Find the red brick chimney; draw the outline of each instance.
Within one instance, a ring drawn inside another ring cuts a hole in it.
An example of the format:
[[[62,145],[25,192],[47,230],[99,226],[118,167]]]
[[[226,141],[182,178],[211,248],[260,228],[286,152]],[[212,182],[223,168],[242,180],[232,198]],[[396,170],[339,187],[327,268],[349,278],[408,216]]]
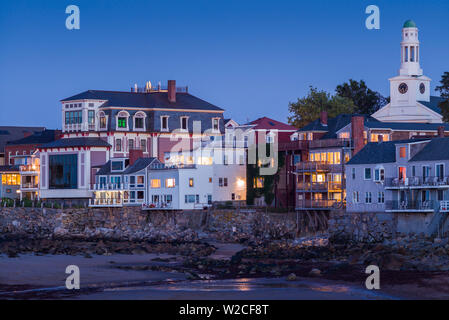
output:
[[[365,145],[364,140],[364,117],[362,116],[353,116],[351,120],[352,140],[353,138],[354,148],[354,155],[360,151],[364,146]]]
[[[441,137],[439,138],[445,137],[445,127],[443,126],[439,126],[438,129],[438,137]]]
[[[328,115],[326,111],[321,111],[320,116],[320,121],[323,126],[327,126],[328,122]]]
[[[176,80],[168,80],[168,99],[170,103],[176,103]]]
[[[143,158],[143,151],[140,149],[132,149],[130,150],[129,151],[129,164],[130,166],[134,164],[139,158]]]

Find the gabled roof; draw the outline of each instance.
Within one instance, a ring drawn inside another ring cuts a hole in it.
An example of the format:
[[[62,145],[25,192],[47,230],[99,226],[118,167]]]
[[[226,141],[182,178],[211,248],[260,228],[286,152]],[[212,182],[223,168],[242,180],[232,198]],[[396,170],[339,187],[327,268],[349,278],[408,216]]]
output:
[[[37,132],[32,135],[25,138],[7,142],[7,145],[20,145],[39,144],[48,143],[56,140],[56,137],[58,133],[58,130],[44,130],[46,131]]]
[[[410,160],[410,162],[421,161],[449,160],[449,138],[434,138],[419,152]]]
[[[262,117],[255,120],[245,125],[252,125],[254,130],[273,130],[275,129],[280,130],[293,131],[291,132],[297,131],[297,128],[288,124],[277,121],[266,117]]]
[[[4,126],[0,126],[0,153],[4,153],[4,149],[6,145],[7,142],[12,141],[19,139],[24,138],[25,134],[33,134],[37,132],[45,131],[45,127],[26,127]]]
[[[409,139],[407,140],[401,140],[385,142],[380,143],[376,142],[369,143],[361,150],[355,155],[351,158],[347,165],[370,164],[392,163],[396,162],[396,144],[399,144],[415,142],[426,141],[427,140],[413,139]]]
[[[103,175],[108,175],[112,174],[117,175],[132,174],[142,170],[152,164],[162,164],[158,159],[154,157],[149,157],[151,158],[138,158],[134,164],[127,167],[124,171],[120,172],[111,172],[111,160],[101,167],[99,171],[95,174],[98,176]]]
[[[131,174],[142,170],[152,164],[161,164],[161,163],[157,158],[153,157],[149,158],[141,158],[137,159],[135,163],[127,168],[123,173],[124,174]]]
[[[300,132],[308,132],[312,131],[317,132],[328,132],[320,139],[332,139],[337,138],[337,132],[346,126],[351,123],[351,118],[357,114],[341,114],[337,116],[328,119],[328,123],[326,127],[322,124],[320,119],[315,120],[297,131]],[[376,123],[380,122],[373,117],[365,115],[361,115],[365,117],[365,123],[372,122]]]
[[[103,100],[107,101],[100,107],[115,107],[138,108],[174,109],[208,110],[213,111],[223,111],[223,109],[211,104],[188,93],[176,93],[176,103],[170,103],[168,99],[168,92],[162,92],[139,93],[131,92],[111,91],[89,90],[62,100],[60,102],[65,102],[77,100]]]
[[[111,145],[107,143],[107,142],[99,138],[85,137],[81,138],[67,138],[61,139],[45,144],[42,145],[38,148],[60,148],[81,147],[111,147]]]
[[[446,99],[443,99],[443,98],[435,96],[430,96],[430,100],[429,102],[425,101],[417,101],[433,111],[437,113],[441,114],[441,109],[438,105]]]

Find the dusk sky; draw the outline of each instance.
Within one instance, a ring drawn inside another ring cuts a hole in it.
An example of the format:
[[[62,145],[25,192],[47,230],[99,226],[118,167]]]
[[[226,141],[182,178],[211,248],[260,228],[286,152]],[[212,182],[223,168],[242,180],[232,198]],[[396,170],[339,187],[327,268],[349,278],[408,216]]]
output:
[[[178,85],[188,85],[191,93],[226,110],[225,115],[243,123],[266,115],[280,121],[287,121],[289,102],[305,95],[311,85],[333,93],[337,85],[351,78],[366,81],[369,87],[389,96],[389,78],[399,74],[401,29],[406,19],[413,19],[420,30],[421,52],[421,65],[425,74],[432,79],[432,95],[444,71],[449,71],[449,1],[391,1],[316,1],[214,0],[128,1],[106,0],[72,1],[10,0],[0,2],[0,125],[31,125],[61,128],[61,108],[59,100],[89,89],[129,91],[135,82],[142,86],[149,80],[155,83],[175,79]],[[81,13],[81,29],[69,31],[65,26],[66,7],[73,4],[79,6]],[[367,30],[365,8],[371,4],[379,6],[381,15],[381,30]]]

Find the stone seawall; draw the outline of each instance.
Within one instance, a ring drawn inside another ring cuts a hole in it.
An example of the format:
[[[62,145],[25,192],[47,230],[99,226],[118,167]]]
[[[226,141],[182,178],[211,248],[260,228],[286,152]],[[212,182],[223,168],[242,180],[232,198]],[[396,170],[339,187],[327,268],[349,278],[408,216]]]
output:
[[[297,231],[295,214],[280,214],[256,212],[238,212],[234,210],[230,210],[171,212],[148,212],[136,207],[121,208],[68,209],[28,208],[0,208],[0,236],[7,237],[50,238],[101,238],[122,240],[185,241],[197,241],[199,233],[207,233],[214,238],[233,241],[283,239],[294,238]]]

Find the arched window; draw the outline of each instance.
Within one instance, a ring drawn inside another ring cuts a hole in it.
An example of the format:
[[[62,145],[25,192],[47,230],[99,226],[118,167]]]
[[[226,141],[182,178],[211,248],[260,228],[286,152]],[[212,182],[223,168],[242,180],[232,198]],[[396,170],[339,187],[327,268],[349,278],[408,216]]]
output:
[[[120,111],[116,117],[117,122],[116,126],[117,130],[128,130],[128,125],[129,113],[125,111]]]
[[[99,129],[106,129],[107,127],[107,118],[104,112],[102,111],[101,111],[97,114],[98,120],[99,118],[98,124],[99,122]]]
[[[146,117],[146,115],[144,112],[140,111],[136,113],[133,118],[133,123],[134,127],[133,127],[135,131],[145,131],[146,127],[145,121]]]

